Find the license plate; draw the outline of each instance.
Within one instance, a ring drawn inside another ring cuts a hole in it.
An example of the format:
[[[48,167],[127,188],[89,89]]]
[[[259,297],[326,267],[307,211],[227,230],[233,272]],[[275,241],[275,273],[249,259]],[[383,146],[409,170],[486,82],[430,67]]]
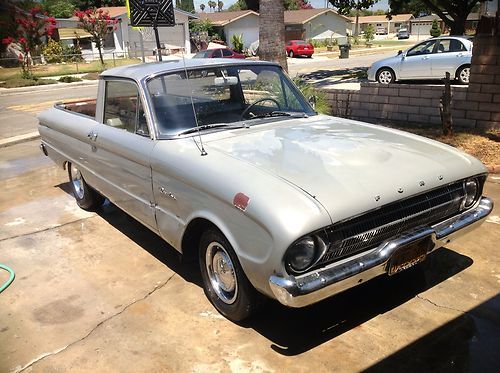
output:
[[[389,261],[388,275],[393,275],[409,268],[421,262],[426,258],[428,250],[432,244],[432,240],[428,237],[427,237],[408,245],[401,248],[393,254]]]

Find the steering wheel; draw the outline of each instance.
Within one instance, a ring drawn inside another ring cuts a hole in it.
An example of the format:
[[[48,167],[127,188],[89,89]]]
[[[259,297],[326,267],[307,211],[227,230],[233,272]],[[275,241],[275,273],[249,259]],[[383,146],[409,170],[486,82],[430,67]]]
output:
[[[271,97],[266,97],[257,100],[249,105],[242,113],[240,117],[240,120],[244,119],[245,116],[249,111],[252,108],[257,104],[266,101],[271,101],[275,103],[277,107],[278,110],[281,110],[281,107],[278,101],[275,99]]]

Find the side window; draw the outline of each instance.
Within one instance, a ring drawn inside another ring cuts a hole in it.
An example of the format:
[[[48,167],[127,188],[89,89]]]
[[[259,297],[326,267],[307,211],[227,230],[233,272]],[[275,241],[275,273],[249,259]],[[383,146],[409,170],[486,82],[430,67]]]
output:
[[[417,45],[409,50],[407,53],[407,56],[411,56],[428,54],[432,53],[435,44],[435,40],[430,40],[432,41],[427,41]]]
[[[222,53],[220,49],[216,50],[215,50],[212,56],[214,58],[218,58],[222,57]]]
[[[440,53],[457,52],[466,51],[466,49],[464,45],[458,40],[452,39],[443,39],[442,41],[441,39],[437,50],[438,53]]]
[[[104,114],[104,124],[143,136],[149,136],[149,132],[145,116],[138,89],[134,83],[126,81],[107,81],[105,91]]]
[[[223,56],[225,57],[232,56],[232,52],[231,51],[227,49],[223,49],[222,52]]]

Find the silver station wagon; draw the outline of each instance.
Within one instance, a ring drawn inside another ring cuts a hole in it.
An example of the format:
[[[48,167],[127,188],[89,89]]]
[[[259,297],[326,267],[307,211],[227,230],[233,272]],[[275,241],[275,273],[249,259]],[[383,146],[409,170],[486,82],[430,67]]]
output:
[[[449,72],[452,79],[456,79],[460,84],[469,84],[469,78],[473,43],[469,40],[463,37],[439,37],[426,40],[395,56],[378,61],[372,64],[368,71],[368,79],[372,81],[377,81],[384,84],[392,83],[398,80],[418,80],[441,79],[445,77],[446,72]]]
[[[97,100],[61,103],[39,115],[42,151],[66,170],[78,205],[85,209],[98,209],[105,197],[161,237],[185,256],[199,261],[205,294],[218,311],[231,320],[240,321],[254,313],[262,297],[272,298],[287,306],[304,307],[381,275],[394,275],[422,261],[433,251],[482,223],[493,207],[492,200],[481,196],[487,170],[478,160],[451,147],[407,133],[361,122],[318,114],[278,65],[269,62],[200,59],[146,64],[112,69],[101,73]]]

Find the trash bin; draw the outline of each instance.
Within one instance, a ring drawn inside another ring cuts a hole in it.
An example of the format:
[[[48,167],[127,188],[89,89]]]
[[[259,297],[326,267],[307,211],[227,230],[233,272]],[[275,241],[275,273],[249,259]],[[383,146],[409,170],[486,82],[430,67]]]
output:
[[[350,45],[348,44],[342,44],[338,46],[340,47],[339,48],[340,52],[339,58],[349,58],[349,53]]]

